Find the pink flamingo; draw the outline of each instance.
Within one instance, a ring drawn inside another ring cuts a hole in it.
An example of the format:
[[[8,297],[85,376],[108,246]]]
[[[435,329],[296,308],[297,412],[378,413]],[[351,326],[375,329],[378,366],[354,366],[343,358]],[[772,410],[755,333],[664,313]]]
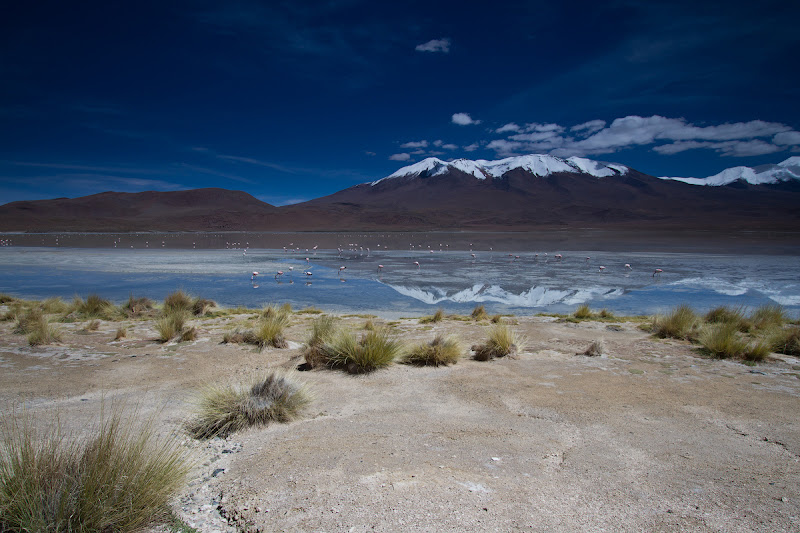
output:
[[[473,259],[475,259],[476,258],[476,254],[472,253],[470,254]]]
[[[662,269],[658,268],[654,270],[653,277],[655,277],[658,275],[659,278],[660,276],[663,271]]]
[[[562,254],[556,254],[554,257],[555,259],[560,261],[560,260],[564,259],[563,258]]]
[[[625,264],[624,267],[625,268],[629,270],[632,270],[632,268],[630,264]]]
[[[346,266],[342,266],[340,267],[339,268],[339,275],[341,278],[342,272],[347,268]]]
[[[601,272],[602,273],[606,267],[604,266],[599,266],[599,272]]]
[[[589,256],[588,255],[585,259],[586,262],[588,263],[590,261],[591,257]]]
[[[377,270],[377,272],[382,272],[382,270],[384,267],[383,265],[379,264]]]
[[[310,262],[310,260],[307,256],[305,259],[307,263],[307,266]]]
[[[413,264],[415,264],[418,268],[419,270],[420,266],[420,263],[418,261],[414,261]]]
[[[252,273],[251,280],[255,280],[259,273],[257,271],[253,271]]]
[[[277,271],[276,276],[275,274],[275,279],[277,279],[281,277],[284,273],[283,271]]]

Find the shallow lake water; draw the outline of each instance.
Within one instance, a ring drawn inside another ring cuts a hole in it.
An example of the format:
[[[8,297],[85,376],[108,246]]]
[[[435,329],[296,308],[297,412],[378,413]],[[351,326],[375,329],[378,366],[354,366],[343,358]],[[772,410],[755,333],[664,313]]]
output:
[[[758,255],[601,251],[593,250],[504,252],[485,249],[455,250],[421,247],[398,250],[349,248],[296,250],[243,248],[211,249],[105,248],[7,246],[0,248],[0,292],[27,298],[70,297],[95,293],[121,304],[131,294],[159,300],[177,288],[228,306],[260,307],[265,304],[289,302],[296,308],[315,306],[328,311],[370,313],[388,317],[425,315],[440,307],[450,313],[467,313],[478,304],[484,304],[490,313],[531,314],[541,312],[572,312],[580,303],[626,315],[659,313],[685,302],[702,312],[718,305],[752,307],[767,303],[781,303],[792,316],[800,316],[800,259],[793,255]]]

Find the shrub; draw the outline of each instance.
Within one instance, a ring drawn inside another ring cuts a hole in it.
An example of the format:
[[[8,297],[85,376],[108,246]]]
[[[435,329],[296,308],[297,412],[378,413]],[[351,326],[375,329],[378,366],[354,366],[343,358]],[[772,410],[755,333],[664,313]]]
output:
[[[353,332],[347,331],[340,331],[321,348],[330,367],[343,368],[352,374],[370,372],[389,365],[402,353],[402,344],[398,341],[390,338],[388,330],[384,328],[373,331],[369,331],[358,340]]]
[[[602,356],[606,352],[606,348],[605,344],[603,340],[594,340],[589,346],[582,354],[583,355],[594,357]]]
[[[776,329],[774,333],[770,336],[770,342],[771,346],[776,352],[796,356],[800,355],[800,327],[790,327],[785,329],[784,328]]]
[[[478,321],[488,319],[488,313],[483,305],[478,305],[472,310],[471,316],[474,320]]]
[[[698,320],[696,315],[692,309],[686,304],[682,304],[674,309],[670,314],[663,316],[655,316],[653,323],[653,330],[655,335],[661,338],[689,339],[695,332]]]
[[[433,323],[437,323],[442,321],[445,317],[444,310],[440,308],[431,316],[426,316],[419,319],[419,324]]]
[[[33,421],[27,415],[6,417],[0,432],[0,531],[50,531],[54,532],[127,531],[139,530],[169,515],[168,502],[183,485],[189,466],[186,454],[179,448],[174,438],[156,439],[151,423],[139,424],[124,421],[118,411],[103,419],[87,438],[78,438],[64,433],[57,421],[43,430],[37,430]]]
[[[517,338],[513,330],[506,325],[494,325],[489,331],[487,340],[482,345],[475,345],[471,348],[475,351],[475,359],[481,361],[486,361],[496,357],[502,357],[506,356],[515,357],[522,349],[522,339]]]
[[[577,319],[587,319],[592,317],[592,313],[590,308],[588,304],[581,304],[573,313],[573,317]]]
[[[787,316],[783,307],[777,304],[766,304],[759,307],[750,314],[750,321],[754,329],[761,330],[778,327],[783,327],[787,320]]]
[[[311,401],[311,397],[306,387],[289,376],[277,373],[273,373],[255,382],[247,389],[242,389],[231,386],[208,386],[200,393],[194,418],[187,425],[187,429],[194,438],[205,439],[217,436],[224,437],[251,426],[265,425],[272,421],[281,422],[288,422],[299,417],[304,409]]]
[[[707,352],[715,357],[722,358],[737,357],[741,356],[747,351],[748,345],[746,341],[740,336],[736,323],[723,322],[716,324],[710,325],[702,330],[699,336],[699,341]]]
[[[462,353],[462,348],[456,339],[449,337],[445,337],[438,335],[429,343],[420,344],[411,349],[410,353],[404,358],[404,362],[420,366],[438,366],[443,365],[456,364]]]
[[[145,297],[135,298],[131,293],[127,302],[122,305],[120,309],[123,315],[132,318],[143,316],[150,314],[154,306],[152,300]]]

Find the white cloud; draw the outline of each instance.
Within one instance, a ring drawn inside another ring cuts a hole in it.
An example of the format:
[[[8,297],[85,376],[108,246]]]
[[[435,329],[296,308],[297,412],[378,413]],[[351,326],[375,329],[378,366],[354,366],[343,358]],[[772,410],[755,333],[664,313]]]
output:
[[[480,147],[480,143],[473,143],[471,144],[463,147],[464,151],[468,152],[472,152],[476,150]]]
[[[741,157],[761,155],[773,153],[784,149],[760,140],[748,140],[746,141],[725,141],[721,142],[701,141],[681,141],[652,148],[658,153],[669,155],[692,149],[706,148],[711,149],[719,153],[723,156],[732,156]]]
[[[411,158],[410,154],[406,153],[397,153],[399,154],[394,154],[390,156],[389,155],[389,160],[396,161],[407,161],[411,159]]]
[[[440,147],[447,150],[453,150],[458,149],[458,146],[454,144],[448,143],[449,144],[444,144]]]
[[[557,124],[551,123],[529,123],[525,125],[525,132],[555,132],[559,133],[563,132],[565,128]]]
[[[401,145],[399,145],[403,148],[424,148],[428,146],[429,145],[428,141],[424,140],[420,140],[422,141],[414,141],[405,143]]]
[[[443,142],[442,140],[435,140],[432,144],[437,147],[442,146]]]
[[[517,133],[521,131],[520,126],[512,122],[513,123],[508,123],[501,127],[495,130],[495,133],[502,134],[500,133],[512,132]]]
[[[778,145],[800,145],[800,132],[794,131],[788,131],[776,134],[773,138],[773,142]]]
[[[570,131],[577,132],[581,132],[580,135],[589,135],[604,128],[607,124],[605,120],[597,120],[587,121],[587,122],[570,127]]]
[[[449,38],[443,38],[441,39],[433,39],[425,43],[416,46],[415,49],[416,51],[437,53],[449,53],[450,47],[451,42]]]
[[[478,120],[473,120],[468,113],[456,113],[452,115],[452,122],[458,125],[466,126],[467,125],[477,125],[482,121]]]

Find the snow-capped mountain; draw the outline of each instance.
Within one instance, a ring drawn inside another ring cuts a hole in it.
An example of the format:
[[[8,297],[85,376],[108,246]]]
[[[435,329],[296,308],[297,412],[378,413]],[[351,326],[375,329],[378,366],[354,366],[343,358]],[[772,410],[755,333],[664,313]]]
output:
[[[661,177],[661,179],[679,181],[693,185],[716,186],[724,186],[740,181],[753,185],[772,185],[795,180],[800,180],[800,156],[793,156],[777,164],[756,166],[756,167],[738,166],[726,169],[719,173],[705,178],[684,177]]]
[[[625,174],[629,171],[628,167],[617,164],[609,164],[583,158],[575,157],[564,159],[548,155],[534,154],[512,157],[494,161],[459,159],[449,162],[433,157],[427,158],[417,163],[402,168],[390,175],[371,183],[375,185],[389,179],[424,175],[427,177],[445,174],[451,170],[456,170],[482,180],[489,178],[498,178],[515,169],[521,169],[535,176],[543,177],[558,173],[569,173],[593,176],[599,178]]]

